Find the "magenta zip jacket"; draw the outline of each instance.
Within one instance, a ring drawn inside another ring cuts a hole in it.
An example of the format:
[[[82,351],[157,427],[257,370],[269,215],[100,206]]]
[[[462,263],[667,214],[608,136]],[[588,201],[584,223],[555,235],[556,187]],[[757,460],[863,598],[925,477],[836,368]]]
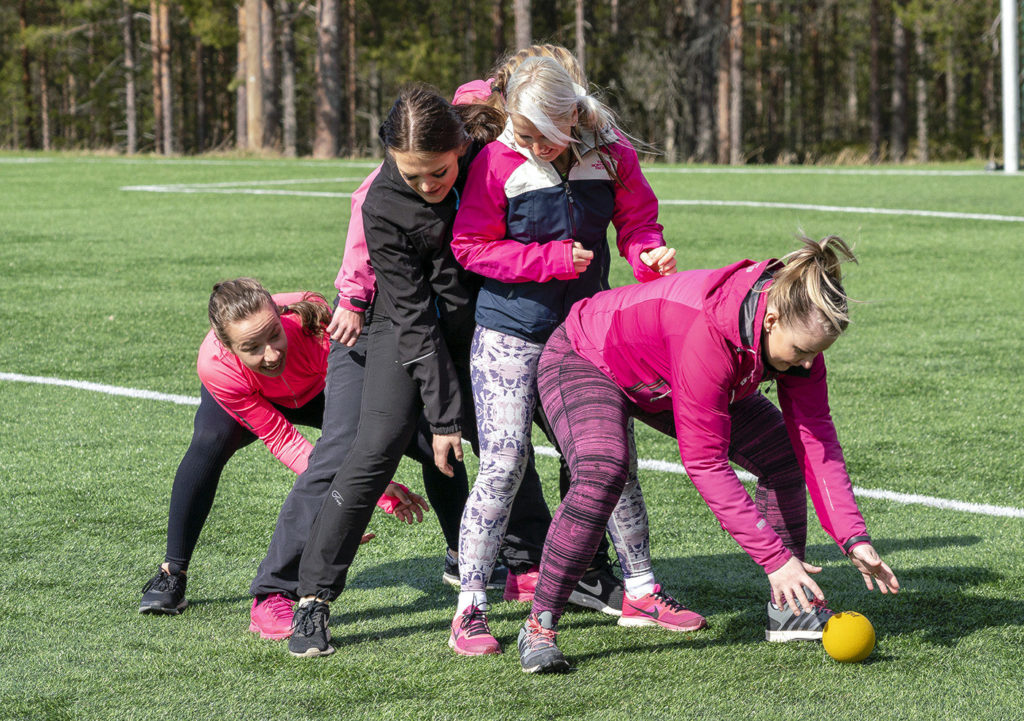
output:
[[[762,287],[770,285],[770,269],[777,261],[742,261],[722,269],[685,271],[647,283],[612,289],[575,304],[564,324],[575,352],[592,362],[644,411],[654,413],[669,411],[673,414],[681,460],[690,478],[722,526],[767,574],[783,566],[792,555],[761,515],[727,460],[731,426],[728,405],[756,392],[760,382],[776,380],[782,414],[816,512],[826,532],[848,553],[850,539],[867,540],[866,525],[856,503],[829,407],[824,357],[819,353],[808,374],[778,373],[763,363],[760,332],[766,310],[766,294],[752,289],[760,278]]]

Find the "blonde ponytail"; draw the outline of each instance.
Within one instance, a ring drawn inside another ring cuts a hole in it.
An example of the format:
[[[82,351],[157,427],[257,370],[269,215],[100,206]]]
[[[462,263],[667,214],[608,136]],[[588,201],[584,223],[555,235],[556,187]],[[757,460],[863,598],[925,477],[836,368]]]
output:
[[[781,258],[784,265],[775,272],[773,282],[768,291],[768,305],[775,309],[780,322],[786,325],[819,323],[826,335],[837,336],[844,332],[850,321],[848,308],[849,300],[842,285],[841,263],[848,261],[858,262],[850,247],[839,236],[831,235],[819,241],[798,235],[803,246]]]

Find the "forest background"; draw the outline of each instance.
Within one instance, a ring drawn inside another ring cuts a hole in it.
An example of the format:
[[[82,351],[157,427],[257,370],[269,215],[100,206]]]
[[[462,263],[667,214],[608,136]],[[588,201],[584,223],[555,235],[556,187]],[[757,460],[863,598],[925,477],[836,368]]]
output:
[[[504,54],[536,41],[564,44],[583,61],[589,80],[619,114],[624,127],[666,162],[863,163],[997,158],[1001,153],[999,0],[779,0],[760,2],[737,0],[325,0],[0,0],[0,149],[105,150],[128,153],[189,154],[240,149],[270,154],[361,157],[380,155],[375,131],[402,84],[427,80],[449,95],[459,84],[483,76]]]

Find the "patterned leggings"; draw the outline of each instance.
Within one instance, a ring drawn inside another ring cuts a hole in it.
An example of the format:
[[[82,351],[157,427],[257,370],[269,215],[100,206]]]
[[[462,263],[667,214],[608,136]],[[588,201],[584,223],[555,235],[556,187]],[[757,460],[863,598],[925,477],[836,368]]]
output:
[[[507,525],[511,506],[522,481],[530,449],[531,429],[538,399],[536,382],[538,362],[544,346],[479,326],[475,331],[471,353],[471,374],[480,448],[479,473],[465,506],[460,530],[459,555],[462,591],[483,591],[491,572]],[[651,566],[646,509],[635,471],[635,448],[629,453],[632,434],[628,434],[626,456],[627,470],[614,504],[600,526],[609,530],[626,577],[650,572]],[[580,576],[594,556],[592,551],[584,563]],[[599,530],[593,549],[595,552],[603,531]],[[632,474],[628,472],[630,456],[634,459]]]
[[[619,387],[590,362],[575,354],[561,326],[551,337],[539,361],[538,379],[541,401],[571,471],[571,489],[553,518],[545,544],[532,612],[550,611],[557,621],[596,548],[604,526],[626,485],[629,455],[625,429],[631,415],[674,438],[675,430],[671,412],[647,415],[627,398]],[[758,392],[730,406],[732,423],[729,459],[759,477],[754,504],[796,558],[803,559],[806,539],[806,494],[803,477],[778,408]]]

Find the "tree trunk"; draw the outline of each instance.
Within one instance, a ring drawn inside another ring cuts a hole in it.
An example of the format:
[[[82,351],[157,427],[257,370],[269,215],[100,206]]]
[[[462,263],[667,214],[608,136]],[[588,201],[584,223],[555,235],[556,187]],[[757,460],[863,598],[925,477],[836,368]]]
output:
[[[31,72],[31,57],[27,43],[23,40],[21,51],[22,88],[24,94],[26,110],[26,122],[27,148],[34,149],[39,147],[37,128],[34,106],[34,93]],[[27,0],[19,0],[19,27],[24,39],[28,21]]]
[[[164,105],[162,99],[163,85],[161,75],[162,68],[161,59],[161,51],[160,10],[158,0],[150,0],[150,36],[152,71],[152,86],[154,117],[154,126],[153,130],[154,142],[154,153],[159,154],[164,153],[164,130],[163,113]]]
[[[171,69],[171,42],[170,7],[167,0],[160,0],[159,10],[160,14],[159,28],[160,34],[160,70],[163,129],[163,155],[171,155],[177,148],[173,124],[173,103]]]
[[[48,64],[44,47],[44,51],[40,53],[37,63],[39,82],[40,105],[42,148],[45,152],[52,149],[52,144],[49,105]]]
[[[849,139],[858,135],[859,121],[858,117],[859,109],[858,92],[858,66],[859,62],[856,50],[850,43],[847,47],[847,97],[845,107],[846,118],[844,124],[845,134]]]
[[[917,63],[916,94],[917,160],[921,163],[927,163],[929,159],[927,116],[928,110],[927,74],[928,60],[922,23],[918,20],[915,24],[915,52]]]
[[[317,46],[315,68],[316,81],[315,102],[315,133],[313,147],[313,156],[319,158],[337,157],[339,151],[340,133],[341,83],[339,61],[340,52],[339,31],[339,13],[338,0],[319,0],[317,7]]]
[[[783,105],[782,114],[782,146],[786,152],[792,153],[795,145],[793,127],[794,110],[793,89],[795,74],[793,70],[796,64],[791,57],[786,65],[782,70],[782,101]],[[784,52],[793,54],[793,23],[791,18],[792,8],[792,2],[785,2],[783,8],[785,16],[782,34],[782,47]]]
[[[905,159],[907,144],[907,131],[906,127],[907,109],[907,103],[906,32],[901,18],[898,12],[894,14],[893,27],[893,65],[891,107],[892,111],[891,132],[891,155],[894,162],[901,162]]]
[[[297,153],[296,78],[295,69],[295,49],[294,30],[295,10],[294,3],[287,0],[278,0],[278,12],[281,34],[281,81],[283,152],[288,157],[295,157]]]
[[[619,34],[619,0],[610,0],[610,32],[613,38]]]
[[[277,101],[278,77],[278,70],[276,46],[276,15],[273,0],[260,0],[261,68],[263,105],[263,147],[268,148],[279,148],[280,132],[279,106]]]
[[[137,153],[137,123],[135,73],[135,41],[133,21],[133,10],[127,0],[122,0],[121,4],[122,20],[122,35],[124,47],[125,97],[126,137],[126,154],[133,154]]]
[[[694,47],[705,48],[702,52],[694,56],[692,65],[695,76],[694,82],[695,134],[694,159],[698,162],[715,162],[715,70],[717,58],[716,46],[707,36],[715,31],[715,24],[717,16],[718,0],[697,0],[693,39]]]
[[[357,38],[356,33],[357,27],[356,4],[355,0],[347,0],[347,41],[346,45],[347,55],[346,80],[347,120],[347,147],[349,156],[354,156],[358,153],[357,142],[357,114],[356,110],[357,82],[356,72],[357,64]]]
[[[717,5],[718,12],[716,26],[724,28],[725,32],[716,32],[717,62],[717,79],[716,88],[717,94],[716,135],[717,140],[716,153],[716,162],[720,164],[728,164],[731,155],[729,127],[730,111],[730,22],[731,0],[721,0]]]
[[[195,40],[195,65],[196,99],[195,137],[196,151],[201,153],[207,149],[207,128],[208,124],[207,101],[205,70],[206,58],[208,51],[198,36]]]
[[[945,115],[947,135],[951,138],[955,135],[957,115],[956,109],[957,99],[957,89],[955,72],[956,66],[954,41],[952,35],[947,40],[946,55],[946,68],[945,77],[946,99]]]
[[[532,23],[531,0],[514,0],[515,45],[516,49],[524,48],[532,44]]]
[[[261,8],[262,0],[245,0],[246,83],[247,129],[248,148],[253,149],[263,149],[265,117],[264,119],[261,19]]]
[[[584,4],[583,0],[575,0],[575,30],[576,56],[581,68],[585,71],[586,65],[586,48],[585,27]]]
[[[742,120],[742,85],[743,63],[743,0],[731,0],[730,30],[729,37],[730,58],[729,67],[730,78],[729,129],[730,165],[743,165]]]
[[[869,105],[870,121],[870,159],[873,164],[881,160],[881,101],[880,76],[880,35],[879,0],[871,0],[869,15],[870,49]]]
[[[238,5],[237,10],[238,40],[236,48],[236,102],[235,124],[236,148],[243,149],[248,147],[247,116],[247,59],[246,36],[246,14],[244,5]]]
[[[370,61],[368,71],[369,99],[369,109],[368,118],[370,145],[370,157],[375,158],[380,157],[381,147],[377,139],[377,132],[381,122],[378,110],[380,106],[380,73],[376,61]]]
[[[492,0],[491,10],[492,28],[493,32],[492,37],[492,59],[496,60],[502,57],[506,50],[506,45],[504,37],[504,32],[505,28],[503,6],[503,0]]]

